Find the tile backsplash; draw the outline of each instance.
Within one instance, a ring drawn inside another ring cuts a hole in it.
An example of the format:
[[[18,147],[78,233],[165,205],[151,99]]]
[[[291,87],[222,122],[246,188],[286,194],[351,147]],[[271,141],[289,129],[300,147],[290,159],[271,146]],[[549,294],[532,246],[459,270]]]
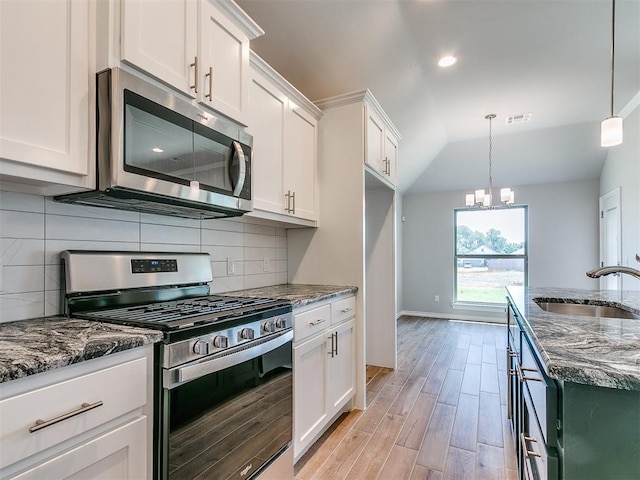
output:
[[[52,198],[8,191],[0,189],[0,321],[4,322],[59,314],[61,310],[59,252],[69,249],[90,250],[165,251],[205,252],[210,254],[214,278],[211,287],[213,293],[287,283],[287,242],[285,229],[253,223],[247,218],[208,220],[194,220],[56,203]],[[232,259],[235,266],[234,274],[227,274],[227,259]]]

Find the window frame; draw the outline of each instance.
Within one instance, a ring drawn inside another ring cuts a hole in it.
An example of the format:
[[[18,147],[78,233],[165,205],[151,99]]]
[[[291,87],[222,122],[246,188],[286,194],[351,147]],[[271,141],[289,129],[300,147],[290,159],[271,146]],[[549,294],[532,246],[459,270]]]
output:
[[[457,299],[458,289],[458,260],[473,259],[483,259],[487,258],[498,259],[522,259],[524,263],[524,286],[528,287],[528,262],[529,240],[528,211],[528,205],[516,205],[506,206],[494,206],[490,210],[522,209],[524,212],[524,254],[519,255],[509,254],[482,255],[474,254],[457,254],[457,241],[458,213],[476,210],[482,210],[466,207],[454,208],[454,216],[453,247],[454,251],[453,260],[453,295],[452,308],[475,310],[488,310],[503,311],[506,304],[506,293],[504,303],[464,301]]]

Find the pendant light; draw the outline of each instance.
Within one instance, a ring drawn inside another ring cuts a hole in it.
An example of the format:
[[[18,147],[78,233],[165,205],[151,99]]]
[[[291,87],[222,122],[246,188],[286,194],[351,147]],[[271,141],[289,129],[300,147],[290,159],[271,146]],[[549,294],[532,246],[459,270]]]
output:
[[[475,193],[466,194],[465,201],[465,206],[472,208],[493,208],[492,204],[493,190],[492,167],[492,120],[496,118],[496,114],[487,114],[485,119],[489,120],[489,188],[487,193],[483,189],[475,190]],[[508,206],[514,203],[515,192],[508,187],[500,189],[500,198],[501,202]]]
[[[618,116],[614,116],[614,69],[615,47],[615,0],[612,0],[612,13],[611,58],[611,85],[610,108],[610,116],[601,122],[601,147],[608,147],[621,144],[623,140],[623,122],[622,118]]]

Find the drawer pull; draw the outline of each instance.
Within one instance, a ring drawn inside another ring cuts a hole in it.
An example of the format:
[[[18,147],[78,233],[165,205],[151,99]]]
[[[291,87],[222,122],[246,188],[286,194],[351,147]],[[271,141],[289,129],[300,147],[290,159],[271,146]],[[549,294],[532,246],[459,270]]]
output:
[[[308,323],[312,326],[314,326],[320,324],[326,321],[327,320],[323,318],[312,321]]]
[[[341,313],[343,313],[344,314],[349,312],[353,310],[351,307],[349,307],[341,309]]]
[[[67,419],[78,415],[101,406],[103,405],[103,401],[98,401],[92,404],[83,402],[80,408],[75,410],[58,416],[46,421],[41,419],[36,420],[34,425],[28,429],[30,433],[32,433],[60,422]]]
[[[521,382],[528,381],[544,382],[541,378],[531,377],[529,377],[524,375],[523,370],[529,371],[533,371],[537,372],[537,370],[532,369],[528,368],[524,368],[518,365],[516,366],[517,370],[517,374]]]
[[[541,456],[538,452],[528,450],[526,443],[528,441],[532,442],[537,443],[537,440],[534,438],[526,436],[524,433],[521,433],[522,448],[525,458],[534,457],[541,457]]]

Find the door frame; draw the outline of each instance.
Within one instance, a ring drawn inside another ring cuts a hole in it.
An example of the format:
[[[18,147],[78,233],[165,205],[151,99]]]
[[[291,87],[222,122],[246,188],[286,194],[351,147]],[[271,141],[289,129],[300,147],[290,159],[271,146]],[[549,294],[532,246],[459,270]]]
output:
[[[618,265],[621,265],[622,259],[622,239],[621,216],[621,187],[617,187],[605,194],[600,196],[599,201],[599,213],[600,259],[600,266],[603,267],[607,250],[604,213],[607,204],[615,207],[617,214],[617,251]],[[616,288],[619,292],[622,288],[622,275],[618,274],[613,274],[617,276]],[[600,288],[603,289],[606,287],[607,281],[606,277],[600,277]]]

